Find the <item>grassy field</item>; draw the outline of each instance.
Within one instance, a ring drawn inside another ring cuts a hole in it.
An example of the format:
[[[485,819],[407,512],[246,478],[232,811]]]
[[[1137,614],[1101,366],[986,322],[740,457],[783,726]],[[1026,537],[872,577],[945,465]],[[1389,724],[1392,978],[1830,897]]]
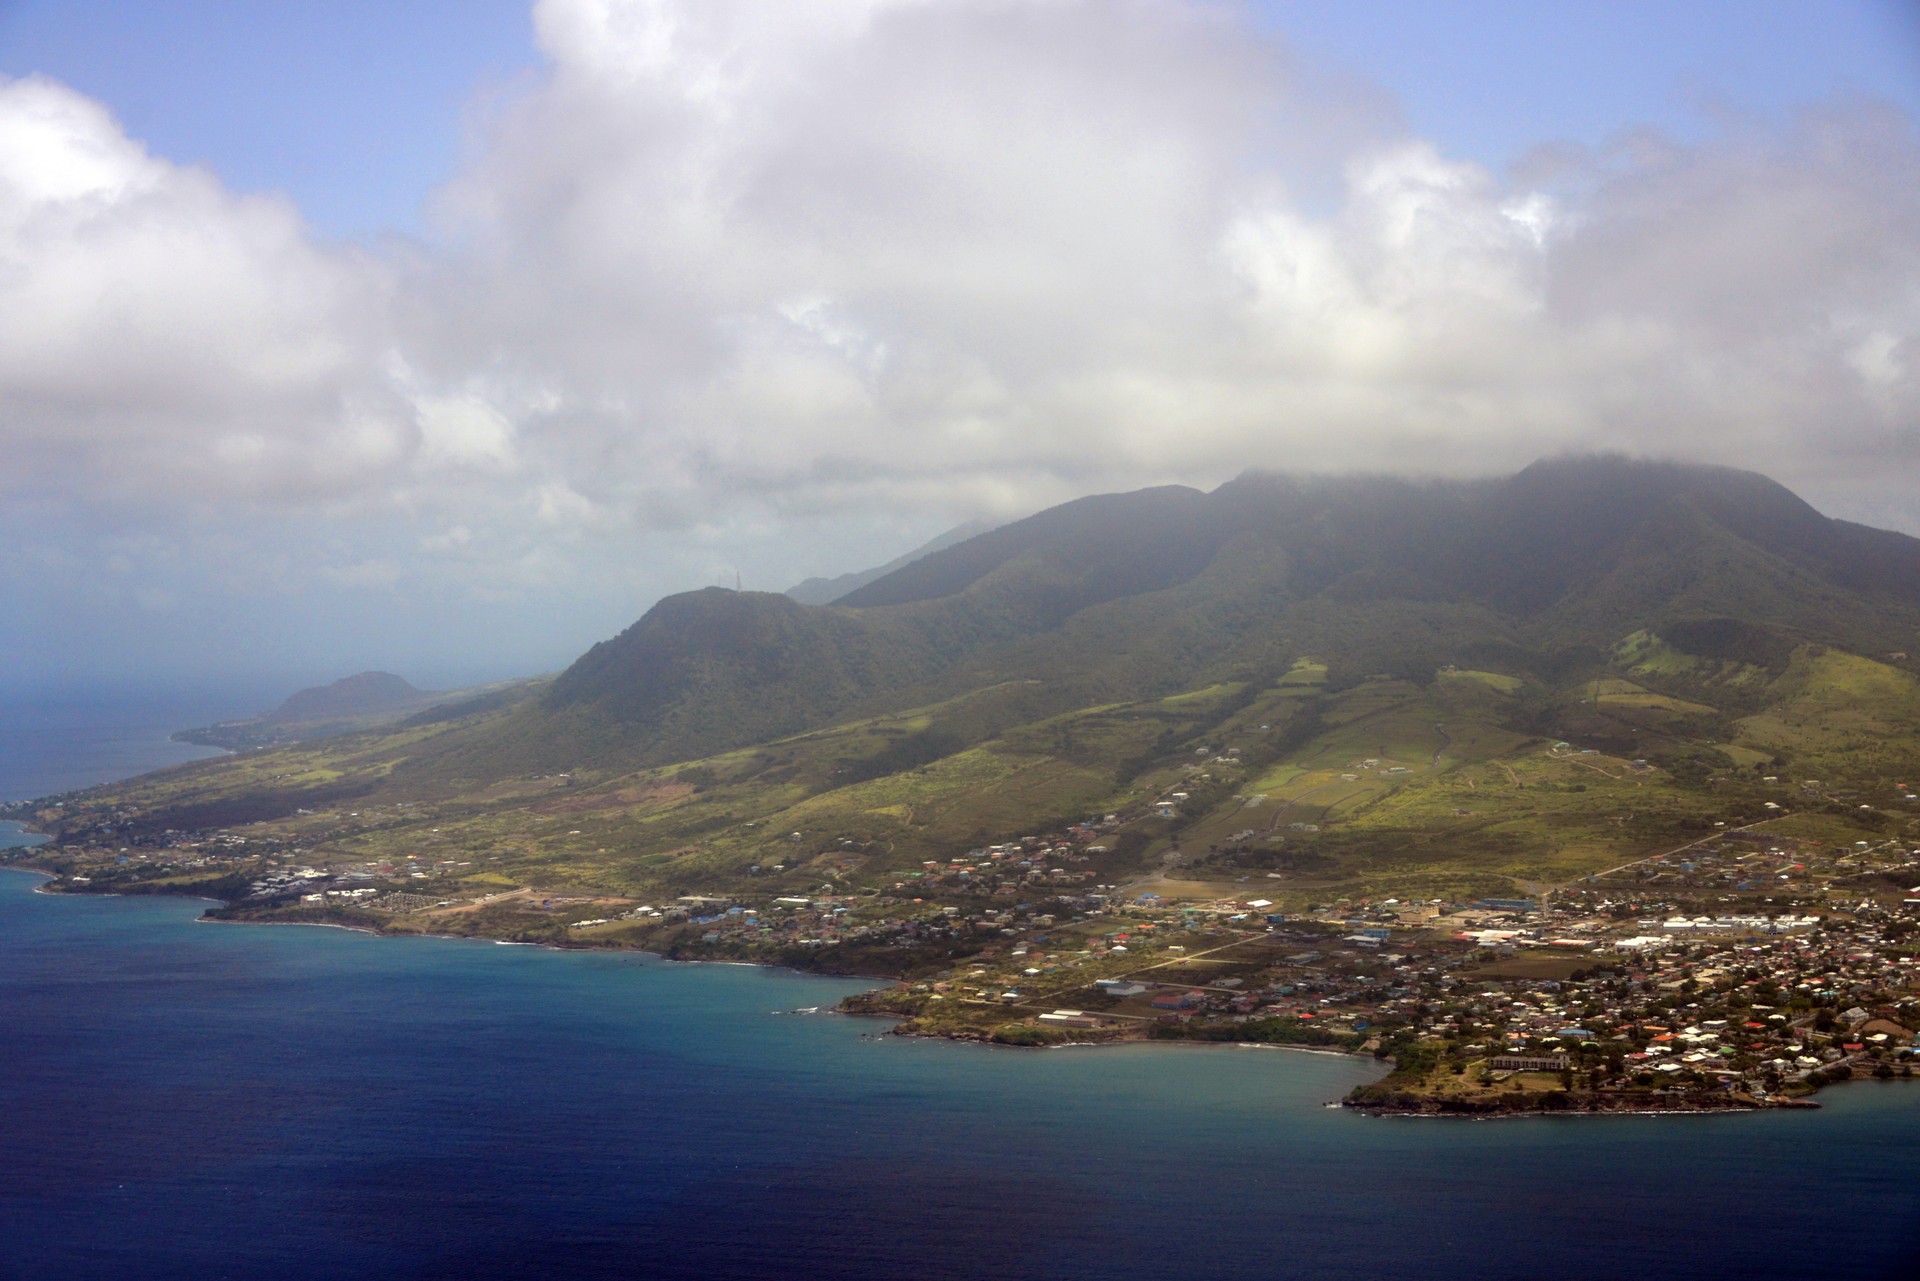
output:
[[[1920,680],[1892,666],[1837,651],[1826,650],[1799,654],[1777,688],[1781,696],[1771,707],[1738,721],[1734,743],[1785,761],[1801,778],[1829,777],[1851,786],[1882,777],[1919,783],[1920,765]]]
[[[1895,784],[1920,781],[1920,680],[1860,656],[1804,646],[1774,673],[1736,664],[1703,665],[1652,640],[1628,638],[1614,672],[1555,687],[1518,673],[1445,668],[1418,680],[1383,675],[1330,686],[1328,663],[1305,657],[1262,679],[1216,682],[1153,700],[1098,704],[1031,717],[1049,693],[1034,681],[989,685],[954,698],[702,758],[623,774],[579,770],[464,782],[443,767],[418,767],[473,724],[424,724],[327,739],[185,766],[77,798],[36,818],[71,833],[217,829],[318,860],[431,868],[438,883],[485,889],[531,885],[623,896],[882,885],[917,872],[922,862],[1109,812],[1128,820],[1101,876],[1205,894],[1258,881],[1265,896],[1286,904],[1377,894],[1477,895],[1566,882],[1679,844],[1718,824],[1787,813],[1794,832],[1835,844],[1907,830],[1917,810]],[[1736,716],[1702,699],[1737,685]]]

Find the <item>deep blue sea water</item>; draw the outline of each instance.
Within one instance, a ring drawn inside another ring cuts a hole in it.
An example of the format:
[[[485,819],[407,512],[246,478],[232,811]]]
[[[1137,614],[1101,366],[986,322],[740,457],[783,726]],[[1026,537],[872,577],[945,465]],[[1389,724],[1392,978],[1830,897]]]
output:
[[[1825,1092],[1820,1113],[1721,1117],[1541,1119],[1467,1123],[1362,1118],[1321,1106],[1378,1070],[1367,1062],[1289,1052],[1164,1046],[1035,1052],[880,1039],[874,1022],[772,1012],[831,1003],[860,984],[751,969],[304,928],[209,925],[190,901],[40,895],[30,875],[0,870],[0,1281],[82,1278],[1196,1278],[1688,1278],[1920,1278],[1920,1084],[1861,1084]],[[248,710],[179,699],[0,708],[0,798],[38,795],[174,763],[193,753],[165,741],[169,731]]]
[[[271,695],[259,693],[133,695],[117,691],[31,697],[15,695],[0,699],[0,802],[25,800],[131,777],[144,772],[220,754],[218,750],[169,741],[172,732],[253,714],[272,703]]]
[[[871,1021],[772,1012],[831,1002],[858,984],[753,969],[441,940],[382,939],[339,930],[199,923],[194,902],[37,895],[33,876],[0,871],[0,1278],[1026,1278],[1776,1278],[1920,1276],[1920,1087],[1895,1083],[1843,1086],[1820,1113],[1717,1117],[1536,1119],[1470,1123],[1365,1118],[1321,1107],[1376,1070],[1364,1061],[1280,1051],[1161,1047],[1031,1052],[877,1038]]]

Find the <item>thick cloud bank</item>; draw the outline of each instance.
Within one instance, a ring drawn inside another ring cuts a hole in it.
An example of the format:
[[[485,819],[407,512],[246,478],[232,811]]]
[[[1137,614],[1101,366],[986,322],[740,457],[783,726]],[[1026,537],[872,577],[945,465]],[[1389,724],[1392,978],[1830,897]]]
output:
[[[1406,132],[1383,94],[1317,74],[1227,6],[1169,0],[544,0],[535,12],[546,72],[483,127],[467,170],[438,195],[432,242],[354,250],[316,243],[284,200],[228,192],[214,175],[151,156],[95,103],[43,79],[0,83],[0,432],[14,488],[136,509],[377,520],[414,531],[404,552],[341,546],[313,562],[339,585],[387,586],[424,564],[463,564],[492,586],[550,573],[555,548],[846,512],[1014,510],[1093,489],[1170,480],[1215,481],[1247,466],[1485,472],[1565,449],[1621,448],[1752,466],[1889,520],[1920,526],[1906,491],[1920,470],[1920,148],[1911,119],[1876,103],[1835,104],[1782,127],[1734,123],[1700,146],[1633,134],[1598,152],[1544,143],[1515,173],[1492,174]]]

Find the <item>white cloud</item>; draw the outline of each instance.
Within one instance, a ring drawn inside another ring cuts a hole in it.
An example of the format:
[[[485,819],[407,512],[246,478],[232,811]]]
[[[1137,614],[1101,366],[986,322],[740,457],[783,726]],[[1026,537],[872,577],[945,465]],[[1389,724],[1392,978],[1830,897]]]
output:
[[[101,106],[52,81],[35,78],[0,82],[0,392],[12,484],[67,483],[114,493],[158,490],[174,500],[196,490],[216,496],[354,485],[392,463],[403,449],[374,419],[383,393],[368,366],[382,339],[382,266],[318,248],[309,240],[296,210],[278,197],[236,197],[208,173],[158,160],[125,136]]]
[[[1016,511],[1103,487],[1219,479],[1247,466],[1492,471],[1566,448],[1627,447],[1753,466],[1920,527],[1908,494],[1920,449],[1920,150],[1911,120],[1870,104],[1814,112],[1784,128],[1738,123],[1699,146],[1635,134],[1598,153],[1557,147],[1510,174],[1491,173],[1407,132],[1379,93],[1319,78],[1226,6],[1175,0],[540,0],[535,13],[548,71],[483,129],[468,168],[439,195],[436,241],[372,252],[316,244],[287,201],[227,191],[214,175],[151,156],[96,103],[45,79],[0,82],[0,441],[13,487],[147,514],[252,503],[250,521],[319,521],[363,530],[350,557],[308,550],[289,525],[273,554],[339,583],[397,581],[419,556],[497,592],[566,579],[566,563],[622,564],[635,538],[699,543],[792,521]]]
[[[390,561],[368,560],[345,565],[325,566],[320,571],[321,577],[338,586],[368,590],[391,591],[402,578],[402,570]]]
[[[420,544],[425,551],[441,553],[454,553],[467,546],[474,539],[471,529],[463,525],[454,525],[443,532],[423,537]]]
[[[572,534],[600,523],[604,517],[592,501],[563,482],[553,482],[542,487],[535,496],[535,510],[538,520],[544,525],[562,534]]]
[[[1867,110],[1812,116],[1786,132],[1733,135],[1693,149],[1643,135],[1606,154],[1561,153],[1550,181],[1529,185],[1447,158],[1435,144],[1403,137],[1372,100],[1321,93],[1287,55],[1236,25],[1231,11],[1190,4],[924,0],[799,7],[746,1],[545,0],[538,13],[554,73],[498,124],[482,161],[446,192],[444,210],[466,251],[443,265],[461,314],[435,336],[448,369],[463,351],[511,352],[515,373],[558,392],[521,441],[600,511],[653,523],[695,520],[746,497],[793,509],[859,501],[905,507],[1012,478],[1034,503],[1088,487],[1218,477],[1248,465],[1492,470],[1561,448],[1634,446],[1796,472],[1829,467],[1811,430],[1883,442],[1915,404],[1881,358],[1916,333],[1913,204],[1920,167],[1910,126]],[[1302,201],[1331,171],[1338,200]]]
[[[425,397],[416,403],[416,420],[422,441],[421,460],[431,466],[469,467],[507,472],[515,467],[514,427],[500,411],[480,396],[470,395]]]

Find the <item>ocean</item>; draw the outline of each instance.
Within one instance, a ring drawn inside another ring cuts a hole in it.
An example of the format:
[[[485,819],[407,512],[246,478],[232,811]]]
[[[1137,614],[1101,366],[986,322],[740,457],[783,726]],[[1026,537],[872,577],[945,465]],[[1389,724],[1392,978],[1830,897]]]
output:
[[[448,940],[386,939],[330,928],[207,924],[191,900],[38,895],[34,875],[0,869],[0,1281],[119,1278],[932,1278],[1487,1278],[1920,1278],[1920,1085],[1862,1082],[1824,1091],[1820,1112],[1718,1116],[1516,1119],[1476,1122],[1363,1117],[1324,1106],[1382,1069],[1367,1060],[1280,1050],[1145,1046],[1023,1051],[883,1037],[884,1024],[818,1012],[863,984],[760,969]]]
[[[1920,1132],[1920,1088],[1867,1082],[1827,1091],[1821,1112],[1722,1116],[1520,1119],[1480,1122],[1366,1118],[1323,1106],[1379,1069],[1363,1060],[1279,1050],[1151,1046],[1024,1051],[879,1037],[883,1024],[796,1009],[827,1006],[861,984],[759,969],[447,940],[386,939],[326,928],[205,924],[192,901],[41,895],[27,873],[0,874],[0,1277],[21,1281],[73,1278],[1344,1278],[1545,1275],[1570,1278],[1911,1278],[1920,1274],[1920,1191],[1911,1178]]]
[[[17,696],[0,701],[0,802],[26,800],[131,777],[144,772],[221,754],[220,750],[169,741],[172,732],[254,714],[273,703],[270,695],[219,694],[131,695],[121,692],[29,698]]]

